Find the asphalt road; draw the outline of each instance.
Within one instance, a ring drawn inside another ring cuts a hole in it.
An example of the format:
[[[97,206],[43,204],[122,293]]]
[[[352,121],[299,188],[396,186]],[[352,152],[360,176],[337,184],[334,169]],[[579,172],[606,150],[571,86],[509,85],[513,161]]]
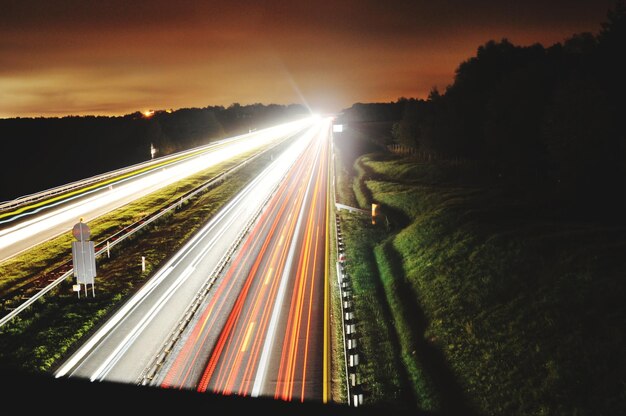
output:
[[[57,370],[56,377],[68,376],[102,380],[135,383],[177,324],[186,309],[250,218],[257,214],[260,205],[264,203],[281,182],[290,167],[311,141],[319,128],[319,124],[315,124],[302,134],[253,181],[231,201],[177,253],[84,344]]]
[[[319,132],[287,176],[226,271],[175,349],[155,382],[162,387],[188,389],[246,396],[267,396],[289,401],[317,400],[326,402],[328,394],[328,366],[327,243],[328,182],[330,121],[325,121]]]

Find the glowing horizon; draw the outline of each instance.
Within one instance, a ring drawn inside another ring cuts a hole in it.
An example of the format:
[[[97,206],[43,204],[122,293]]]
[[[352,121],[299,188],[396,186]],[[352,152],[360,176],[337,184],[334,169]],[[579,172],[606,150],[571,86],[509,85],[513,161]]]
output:
[[[150,109],[195,108],[234,104],[302,104],[316,111],[338,111],[357,102],[389,102],[401,97],[425,98],[433,85],[442,90],[452,81],[456,67],[464,60],[474,55],[478,46],[491,39],[499,40],[505,37],[517,44],[526,45],[539,42],[549,46],[581,31],[597,32],[614,0],[545,3],[536,1],[512,4],[491,0],[449,5],[419,0],[399,3],[392,7],[349,0],[340,3],[324,1],[313,4],[281,1],[229,3],[169,2],[158,0],[142,5],[116,0],[104,3],[47,2],[36,0],[32,2],[13,2],[0,16],[0,118],[79,115],[102,115],[117,116]]]

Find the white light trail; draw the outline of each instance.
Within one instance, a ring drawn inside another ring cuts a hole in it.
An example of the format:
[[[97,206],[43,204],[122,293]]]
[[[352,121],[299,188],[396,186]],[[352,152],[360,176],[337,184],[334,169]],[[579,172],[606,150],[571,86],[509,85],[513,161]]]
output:
[[[280,284],[272,312],[262,351],[251,394],[252,397],[258,397],[264,384],[268,369],[269,361],[275,337],[286,290],[292,271],[292,266],[298,241],[298,238],[292,238],[287,259],[281,278]],[[302,204],[298,217],[297,224],[293,236],[298,236],[300,233],[300,229],[305,218],[306,204]],[[315,175],[311,175],[309,179],[304,197],[304,201],[308,200],[308,196]],[[320,153],[316,157],[316,163]]]
[[[137,179],[121,184],[116,184],[112,189],[105,193],[99,193],[70,203],[46,213],[24,221],[0,231],[0,250],[32,237],[40,233],[70,222],[75,221],[82,217],[87,221],[94,219],[97,215],[89,213],[96,212],[110,205],[116,208],[115,203],[123,205],[122,201],[126,200],[130,197],[136,198],[145,195],[197,173],[209,167],[250,151],[253,151],[296,132],[314,122],[314,118],[288,123],[242,136],[239,140],[227,143],[223,147],[202,155],[163,169],[156,170]]]

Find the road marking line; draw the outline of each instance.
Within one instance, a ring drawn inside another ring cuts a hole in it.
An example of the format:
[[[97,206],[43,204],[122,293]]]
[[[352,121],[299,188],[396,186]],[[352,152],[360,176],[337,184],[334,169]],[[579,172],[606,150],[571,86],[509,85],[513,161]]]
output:
[[[139,335],[153,320],[156,315],[165,305],[175,292],[187,279],[191,275],[195,269],[189,266],[182,272],[176,280],[158,300],[155,304],[144,316],[141,320],[127,335],[123,340],[90,377],[90,381],[94,381],[99,378],[102,380],[109,373],[113,367],[130,347]]]
[[[323,403],[327,403],[329,398],[330,383],[329,372],[330,363],[329,360],[329,351],[330,347],[329,338],[329,308],[330,304],[329,297],[329,286],[328,277],[329,277],[330,237],[330,181],[327,180],[326,198],[325,251],[324,284],[324,288],[323,339]],[[330,179],[330,171],[331,167],[330,162],[327,169],[328,177]]]
[[[255,325],[255,323],[254,321],[250,323],[246,332],[242,346],[240,351],[244,353],[247,349],[248,343],[253,329]]]

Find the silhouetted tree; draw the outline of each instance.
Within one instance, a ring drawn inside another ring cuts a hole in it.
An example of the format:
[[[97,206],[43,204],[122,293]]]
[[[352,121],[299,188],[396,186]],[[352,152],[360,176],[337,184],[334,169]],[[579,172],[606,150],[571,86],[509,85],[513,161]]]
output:
[[[398,118],[392,129],[394,141],[445,157],[475,159],[495,168],[501,183],[508,187],[513,184],[529,196],[542,187],[545,192],[556,189],[563,208],[589,215],[613,206],[615,213],[626,207],[626,125],[623,118],[626,113],[626,65],[626,8],[621,0],[609,13],[598,36],[587,33],[576,34],[565,41],[546,48],[539,44],[523,47],[514,45],[506,39],[488,42],[478,48],[476,55],[461,63],[456,71],[454,81],[441,95],[435,88],[426,100],[402,99],[395,103],[356,104],[346,112],[350,117],[370,120]]]
[[[402,115],[401,120],[393,124],[392,131],[392,135],[396,142],[405,146],[416,148],[422,147],[421,142],[421,127],[423,123],[423,119],[427,113],[427,108],[428,104],[422,100],[408,99],[404,98],[399,100],[403,105]]]

